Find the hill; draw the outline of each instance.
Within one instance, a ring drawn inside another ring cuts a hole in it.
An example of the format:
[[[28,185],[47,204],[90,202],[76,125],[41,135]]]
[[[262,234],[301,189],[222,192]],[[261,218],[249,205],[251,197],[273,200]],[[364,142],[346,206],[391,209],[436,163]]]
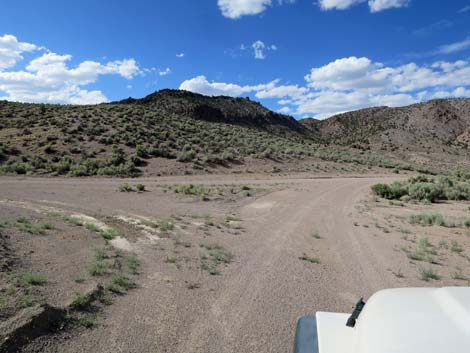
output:
[[[159,110],[167,114],[171,114],[188,117],[199,120],[232,124],[269,131],[274,133],[288,135],[293,133],[298,134],[306,133],[305,127],[292,117],[286,115],[275,113],[261,105],[259,102],[255,102],[247,98],[236,98],[225,96],[221,96],[211,97],[186,91],[165,89],[149,95],[141,99],[136,99],[130,98],[115,103],[122,104],[128,104],[145,106],[155,111]]]
[[[112,103],[84,106],[33,104],[0,101],[0,174],[38,174],[80,176],[101,175],[112,176],[153,175],[234,171],[302,170],[309,171],[358,171],[373,167],[379,167],[426,171],[438,171],[466,167],[470,164],[469,151],[470,100],[441,100],[400,108],[371,108],[339,115],[323,121],[308,119],[298,122],[294,118],[273,112],[248,98],[210,97],[178,90],[161,90],[141,99],[131,98]]]
[[[448,99],[444,100],[436,100],[399,108],[377,107],[359,110],[338,115],[322,121],[314,119],[304,119],[300,121],[303,126],[310,130],[315,137],[325,143],[340,145],[349,145],[360,144],[368,148],[389,150],[400,149],[415,151],[436,151],[444,149],[448,146],[464,147],[469,144],[470,118],[470,99]]]
[[[296,160],[310,153],[312,142],[308,137],[308,131],[293,118],[275,113],[248,99],[224,97],[209,97],[182,91],[164,90],[140,99],[129,99],[108,104],[81,106],[18,103],[4,101],[0,102],[0,172],[18,174],[46,174],[79,176],[102,175],[117,176],[138,175],[143,173],[160,174],[173,174],[193,172],[206,172],[211,168],[241,166],[249,160],[265,160],[281,162],[288,160]]]

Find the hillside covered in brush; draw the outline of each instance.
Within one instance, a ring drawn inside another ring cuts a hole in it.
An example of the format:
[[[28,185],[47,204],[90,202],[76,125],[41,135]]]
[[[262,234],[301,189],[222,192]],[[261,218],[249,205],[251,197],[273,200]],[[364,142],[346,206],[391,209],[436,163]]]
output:
[[[193,172],[201,173],[263,163],[277,168],[287,163],[297,166],[311,166],[318,162],[322,162],[426,171],[462,168],[470,163],[468,144],[470,100],[445,100],[401,108],[373,108],[344,114],[322,121],[311,119],[297,121],[291,117],[275,113],[248,98],[210,97],[179,90],[161,90],[141,99],[131,98],[107,104],[80,106],[16,103],[0,100],[0,172],[4,174],[36,174],[82,176],[100,175],[114,176],[175,174]]]
[[[436,100],[404,107],[393,108],[385,107],[375,107],[341,114],[322,121],[314,119],[304,119],[299,122],[310,131],[321,142],[337,145],[361,146],[365,148],[388,150],[397,150],[439,152],[451,152],[450,147],[467,148],[470,142],[470,99],[446,99],[444,100]]]
[[[141,99],[129,99],[108,104],[77,106],[16,103],[0,101],[0,170],[4,173],[23,174],[30,173],[80,176],[99,175],[140,175],[140,169],[154,159],[162,161],[169,160],[179,163],[190,164],[197,170],[243,163],[244,158],[283,160],[302,157],[312,152],[312,141],[306,138],[306,130],[293,118],[275,113],[248,99],[224,97],[209,97],[182,91],[163,90]]]

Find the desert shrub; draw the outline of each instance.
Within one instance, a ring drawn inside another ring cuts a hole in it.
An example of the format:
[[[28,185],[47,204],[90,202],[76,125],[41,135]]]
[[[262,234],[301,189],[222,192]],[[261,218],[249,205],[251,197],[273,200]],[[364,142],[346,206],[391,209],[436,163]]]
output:
[[[144,184],[140,184],[140,183],[136,185],[136,190],[139,192],[144,192],[145,190],[145,186]]]
[[[134,190],[132,186],[127,183],[123,183],[125,184],[120,185],[118,189],[120,193],[121,192],[133,192]]]
[[[176,193],[180,193],[188,195],[204,195],[209,193],[208,189],[201,185],[187,184],[189,185],[179,185],[174,188],[174,192]]]
[[[126,276],[122,274],[116,274],[114,275],[113,275],[109,283],[107,283],[105,287],[110,291],[119,294],[124,293],[132,287],[133,285],[129,278]]]
[[[118,166],[126,162],[126,156],[122,148],[116,147],[118,146],[113,146],[112,157],[111,155],[110,163],[111,165]]]
[[[139,269],[141,265],[141,263],[139,259],[135,256],[130,256],[128,259],[127,263],[128,267],[132,274],[138,274]]]
[[[34,168],[30,165],[32,164],[21,162],[13,162],[11,163],[7,163],[7,164],[0,167],[0,173],[11,174],[16,174],[23,175],[34,170]]]
[[[405,183],[396,182],[390,185],[386,184],[377,184],[371,187],[374,194],[387,199],[397,199],[407,195],[410,199],[422,201],[435,202],[439,200],[470,200],[470,180],[467,173],[461,172],[435,178],[421,175],[409,178]]]
[[[413,199],[422,201],[426,200],[430,202],[433,202],[439,199],[442,195],[442,191],[440,187],[430,182],[425,182],[423,183],[415,183],[410,185],[408,191],[409,196]]]
[[[146,146],[141,145],[137,145],[136,150],[136,156],[140,158],[147,158],[148,156],[148,150]]]
[[[467,228],[470,228],[470,218],[467,218],[464,222],[464,226]]]
[[[59,174],[67,174],[70,170],[73,163],[73,161],[68,157],[64,157],[63,159],[58,162],[53,164],[52,169]]]
[[[48,279],[44,276],[39,274],[33,273],[25,273],[18,276],[17,280],[20,285],[21,285],[42,286],[46,284]]]
[[[72,307],[78,310],[82,310],[84,309],[90,304],[91,298],[89,295],[85,294],[76,293],[74,298],[71,303]]]
[[[181,152],[182,153],[178,156],[177,160],[181,162],[190,162],[194,160],[196,158],[197,154],[195,150],[191,149],[186,149]]]
[[[384,184],[377,184],[373,186],[372,187],[372,191],[377,195],[383,198],[391,200],[395,199],[399,199],[403,196],[405,196],[408,192],[407,187],[402,184],[398,182],[394,182],[394,183],[390,185]]]
[[[434,225],[443,226],[447,225],[442,214],[436,213],[421,213],[423,214],[413,215],[410,218],[410,222],[414,224],[419,224],[425,226],[430,226]]]
[[[421,269],[420,272],[420,277],[422,280],[427,282],[431,280],[440,280],[441,278],[441,276],[433,270],[431,269]]]

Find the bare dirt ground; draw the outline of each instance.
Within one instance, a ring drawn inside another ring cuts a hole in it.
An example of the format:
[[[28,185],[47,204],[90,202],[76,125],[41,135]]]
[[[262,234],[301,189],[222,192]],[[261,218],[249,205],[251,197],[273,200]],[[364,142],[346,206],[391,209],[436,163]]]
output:
[[[100,179],[0,178],[0,222],[10,222],[0,230],[8,236],[7,249],[24,267],[49,256],[51,263],[35,269],[51,278],[41,292],[46,298],[63,298],[101,279],[86,272],[96,246],[103,246],[111,256],[137,256],[142,265],[132,278],[136,285],[124,295],[114,295],[111,305],[100,307],[95,328],[75,328],[37,339],[22,347],[23,352],[154,352],[208,353],[291,352],[296,321],[299,316],[320,311],[349,312],[356,301],[386,287],[467,285],[470,243],[469,232],[461,222],[470,215],[468,202],[433,205],[391,204],[387,201],[375,200],[370,193],[370,185],[396,180],[400,176],[349,176],[330,178],[310,178],[307,174],[285,177],[241,175],[150,178],[134,180]],[[56,222],[56,226],[42,235],[25,235],[18,223],[18,217],[29,217],[33,223]],[[410,216],[424,212],[440,212],[448,225],[427,227],[410,223]],[[79,217],[87,224],[92,223],[95,227],[72,226],[62,218],[57,222],[57,213]],[[126,182],[132,185],[140,183],[146,185],[147,192],[117,192],[119,186]],[[100,239],[97,227],[111,227],[120,231],[113,240]],[[189,195],[177,186],[191,184],[204,187]],[[57,239],[75,238],[76,250],[65,252],[66,244]],[[421,279],[423,270],[432,270],[439,278],[427,281]],[[43,245],[30,254],[26,250],[39,240]],[[54,285],[64,283],[59,290],[47,289]],[[86,245],[79,233],[91,240]],[[76,283],[77,276],[84,280]]]

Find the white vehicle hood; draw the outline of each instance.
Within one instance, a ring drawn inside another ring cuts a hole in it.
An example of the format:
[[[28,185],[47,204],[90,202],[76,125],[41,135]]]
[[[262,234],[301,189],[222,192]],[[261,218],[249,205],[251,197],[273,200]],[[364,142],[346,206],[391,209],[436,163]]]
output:
[[[395,289],[381,291],[372,296],[368,301],[359,317],[354,328],[346,327],[347,314],[317,313],[318,336],[320,353],[470,353],[470,287],[450,287],[441,289],[427,288],[417,288]]]

